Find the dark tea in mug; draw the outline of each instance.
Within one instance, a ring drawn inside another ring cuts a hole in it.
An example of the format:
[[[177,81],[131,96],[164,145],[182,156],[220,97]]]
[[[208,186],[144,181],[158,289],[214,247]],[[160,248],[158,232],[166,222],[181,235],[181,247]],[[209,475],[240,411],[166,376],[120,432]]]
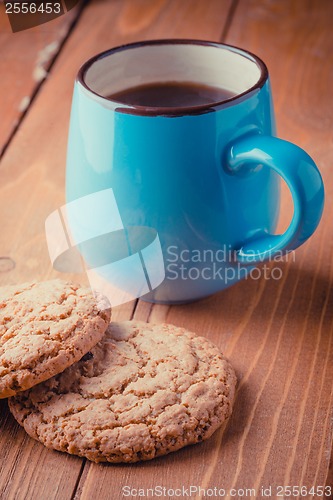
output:
[[[156,82],[147,84],[135,86],[107,96],[108,99],[113,100],[128,105],[151,107],[189,107],[215,103],[227,100],[234,96],[235,94],[225,89],[221,88],[193,82]]]

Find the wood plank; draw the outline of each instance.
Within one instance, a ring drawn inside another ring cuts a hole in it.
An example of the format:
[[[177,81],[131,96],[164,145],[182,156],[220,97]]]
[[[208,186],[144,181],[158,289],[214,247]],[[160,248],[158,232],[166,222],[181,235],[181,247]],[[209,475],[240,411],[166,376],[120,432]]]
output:
[[[47,75],[48,70],[53,61],[79,12],[77,8],[62,16],[43,25],[13,34],[7,17],[5,13],[5,6],[1,2],[0,7],[0,72],[2,76],[0,80],[0,108],[1,112],[0,127],[0,157],[5,146],[18,125],[33,96]]]
[[[259,448],[257,454],[248,457],[248,462],[258,460],[261,473],[254,484],[274,482],[285,484],[325,485],[331,452],[332,424],[330,417],[332,406],[332,273],[331,264],[332,246],[330,206],[326,208],[320,228],[312,240],[297,252],[296,263],[288,268],[288,274],[296,272],[294,281],[287,278],[286,286],[281,295],[280,304],[284,303],[286,292],[289,297],[289,305],[280,334],[281,340],[265,389],[253,411],[254,419],[247,438],[243,437],[243,448],[250,449],[249,440],[256,440],[257,435],[255,422],[260,422],[260,404],[265,403],[269,412],[269,391],[279,389],[272,384],[281,376],[279,384],[284,387],[273,414],[273,422],[266,432],[261,427],[259,436],[270,445]],[[267,61],[272,80],[279,135],[300,145],[314,158],[322,171],[328,200],[333,188],[332,176],[330,172],[333,153],[332,135],[333,107],[328,105],[333,81],[333,75],[329,59],[333,49],[333,40],[331,35],[332,3],[326,0],[318,2],[291,1],[257,2],[240,3],[227,42],[247,47]],[[234,477],[234,484],[241,485],[249,473],[247,460],[239,461]],[[284,199],[282,218],[284,226],[290,218],[291,199]],[[269,340],[273,341],[276,322],[280,316],[279,309],[272,316],[272,327]],[[283,367],[286,362],[291,367],[283,374]],[[289,345],[290,351],[288,357],[284,347]],[[213,479],[219,473],[215,469]],[[281,290],[281,284],[277,289],[278,294]]]
[[[22,124],[12,147],[1,163],[1,209],[0,220],[2,229],[0,257],[10,257],[15,264],[15,268],[9,272],[0,274],[0,284],[20,282],[32,279],[44,279],[52,274],[49,263],[44,234],[44,221],[49,213],[64,202],[64,182],[67,136],[67,129],[74,78],[79,67],[90,56],[111,46],[145,38],[188,37],[209,38],[218,39],[228,12],[229,0],[214,0],[208,4],[208,8],[199,0],[184,0],[180,6],[178,0],[160,2],[160,11],[156,11],[156,6],[149,0],[141,1],[141,10],[137,12],[137,3],[130,0],[126,2],[112,1],[94,3],[86,8],[79,26],[65,47],[64,56],[59,58],[32,107],[26,124]],[[141,27],[142,21],[147,15],[151,20],[151,28]],[[45,129],[45,139],[40,141],[36,149],[36,139]],[[201,19],[199,27],[190,20]],[[152,7],[154,15],[148,15]],[[133,7],[135,15],[130,12]]]
[[[46,449],[43,445],[28,437],[24,430],[15,422],[8,409],[6,400],[0,400],[0,448],[2,452],[0,458],[0,498],[21,500],[33,498],[66,500],[70,498],[75,487],[84,462],[81,458]],[[136,302],[129,302],[121,308],[115,308],[113,312],[113,318],[116,322],[131,318]]]
[[[303,485],[307,487],[325,485],[331,452],[332,434],[332,391],[333,285],[331,208],[327,207],[322,224],[314,237],[288,261],[270,265],[282,270],[281,280],[248,280],[220,294],[195,304],[174,307],[154,306],[140,302],[135,313],[135,318],[158,322],[167,321],[207,336],[224,350],[235,366],[240,381],[234,413],[225,432],[217,432],[210,441],[149,463],[111,469],[114,498],[122,498],[122,486],[152,488],[157,485],[166,485],[170,488],[195,485],[205,488],[217,486],[230,492],[230,488],[255,488],[257,498],[262,498],[260,486],[273,486],[272,498],[276,497],[276,485]],[[317,161],[323,173],[328,197],[332,189],[332,177],[329,170],[332,157],[333,108],[328,108],[333,80],[329,58],[333,48],[333,40],[331,35],[332,3],[325,1],[318,3],[297,1],[265,1],[259,3],[253,0],[239,3],[233,22],[228,32],[227,42],[244,47],[258,54],[268,63],[272,78],[280,136],[297,143],[308,151]],[[108,468],[91,464],[84,471],[76,498],[89,498],[97,486],[100,498],[106,498],[110,482]],[[283,198],[281,228],[288,223],[292,207],[290,197]]]
[[[44,221],[48,214],[64,202],[64,183],[67,130],[73,82],[77,69],[88,57],[111,46],[140,38],[178,37],[219,38],[232,0],[214,0],[206,8],[201,0],[167,1],[118,1],[92,2],[87,8],[50,72],[50,76],[44,84],[4,156],[0,168],[0,221],[2,230],[0,248],[0,256],[11,258],[16,267],[3,265],[0,274],[0,285],[59,276],[50,266],[44,235]],[[34,498],[69,499],[82,470],[83,460],[47,450],[41,445],[29,439],[8,414],[5,403],[1,403],[1,421],[0,448],[7,450],[6,459],[0,458],[1,497],[20,499]],[[134,306],[133,302],[114,310],[114,319],[126,319],[131,317]],[[93,490],[90,494],[96,496],[96,487],[93,470],[88,477]],[[103,498],[109,498],[109,477],[104,487]],[[90,471],[88,466],[81,477],[86,477]],[[112,470],[106,467],[101,469],[112,475]]]
[[[316,236],[297,253],[296,263],[282,264],[283,276],[281,281],[248,281],[210,299],[188,306],[167,308],[154,306],[149,321],[165,320],[200,332],[207,331],[209,337],[224,349],[235,365],[241,380],[234,414],[221,445],[222,434],[216,434],[207,462],[210,466],[198,477],[202,456],[191,460],[191,466],[186,472],[181,459],[174,466],[174,477],[186,477],[186,486],[196,481],[203,486],[222,485],[227,489],[247,487],[259,489],[261,485],[294,484],[317,485],[324,484],[330,455],[331,429],[330,417],[332,404],[332,297],[331,232],[327,213]],[[332,142],[332,128],[326,126],[333,123],[327,105],[332,81],[327,68],[322,68],[323,55],[331,53],[332,44],[328,11],[317,10],[315,6],[299,18],[300,2],[292,8],[285,2],[247,3],[240,3],[226,42],[245,47],[262,56],[270,65],[274,87],[280,88],[280,102],[286,101],[276,108],[282,137],[298,142],[316,158],[324,174],[328,190],[333,189],[328,170],[328,158],[332,156],[332,149],[325,145]],[[321,79],[322,99],[316,98],[318,120],[307,121],[299,118],[297,127],[290,121],[283,127],[285,114],[310,116],[311,112],[305,105],[313,93],[312,73]],[[295,67],[303,84],[301,101],[293,86]],[[287,19],[289,41],[279,37],[284,19]],[[303,40],[311,30],[313,46],[310,53]],[[290,100],[284,93],[284,86],[295,93]],[[135,487],[142,482],[141,476],[136,480],[133,473],[132,483]],[[319,61],[311,53],[322,55]]]
[[[279,263],[282,273],[281,280],[248,280],[227,291],[195,304],[175,307],[153,306],[140,302],[134,316],[140,319],[160,322],[165,320],[208,336],[230,356],[240,380],[234,414],[225,432],[219,431],[209,441],[152,462],[129,467],[88,464],[83,470],[78,465],[82,460],[46,450],[25,436],[1,408],[0,448],[9,452],[0,472],[6,493],[16,498],[68,498],[81,472],[76,498],[91,498],[122,498],[121,489],[124,485],[151,487],[161,484],[171,488],[193,484],[205,487],[257,487],[273,484],[325,484],[331,448],[332,367],[332,316],[333,312],[331,207],[326,207],[323,222],[314,238],[296,253],[296,262]],[[105,2],[96,2],[89,7],[52,70],[52,76],[45,84],[4,158],[0,170],[1,254],[11,256],[16,262],[16,269],[0,274],[0,282],[5,283],[56,275],[50,270],[43,232],[44,217],[63,202],[64,164],[67,131],[63,125],[68,118],[73,78],[79,64],[90,55],[111,45],[140,38],[171,36],[188,36],[218,39],[229,4],[220,2],[148,2],[145,12],[132,3],[109,2],[106,16]],[[272,76],[280,135],[301,145],[317,160],[323,172],[328,196],[332,190],[329,167],[332,156],[332,115],[329,107],[332,78],[330,66],[326,62],[333,50],[331,33],[332,3],[323,0],[319,3],[298,1],[249,1],[238,3],[227,41],[256,52],[267,62]],[[132,310],[129,306],[116,312],[118,318],[129,318]],[[54,478],[46,488],[41,482],[45,477]],[[290,214],[285,206],[283,218],[286,222]],[[22,490],[21,476],[27,478]]]

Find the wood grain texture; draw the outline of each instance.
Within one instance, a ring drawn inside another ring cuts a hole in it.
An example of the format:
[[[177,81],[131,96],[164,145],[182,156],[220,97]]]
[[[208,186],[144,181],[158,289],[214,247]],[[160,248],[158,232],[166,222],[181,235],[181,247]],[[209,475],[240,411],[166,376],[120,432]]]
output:
[[[217,486],[229,489],[255,488],[257,498],[262,498],[260,487],[286,485],[325,486],[332,444],[332,363],[333,307],[332,230],[330,208],[326,208],[322,224],[314,237],[287,262],[270,264],[282,272],[281,280],[248,280],[220,294],[195,304],[175,307],[153,306],[140,302],[135,314],[138,319],[160,322],[167,321],[206,335],[224,350],[235,366],[240,380],[234,413],[226,431],[216,433],[210,441],[194,449],[190,448],[155,462],[129,468],[119,467],[112,471],[113,486],[120,499],[122,486],[129,485],[135,488],[163,485],[173,488],[181,486],[200,485],[204,488]],[[304,2],[240,2],[237,6],[226,42],[249,48],[268,63],[275,95],[278,128],[281,137],[298,143],[314,157],[323,172],[328,197],[332,189],[332,175],[329,170],[332,158],[332,107],[328,107],[333,80],[328,58],[333,49],[331,32],[332,4],[328,2],[307,2],[304,10]],[[76,497],[88,499],[98,484],[99,496],[107,498],[109,472],[106,468],[90,464],[85,468]],[[286,193],[282,203],[281,227],[286,226],[291,216],[292,206],[290,196]],[[320,92],[315,91],[318,77]]]
[[[33,499],[37,498],[41,500],[55,499],[64,500],[70,499],[77,483],[84,461],[78,457],[68,455],[58,452],[48,450],[32,439],[28,437],[24,430],[15,422],[8,409],[7,400],[0,400],[0,447],[1,451],[0,460],[0,498],[8,500],[15,499]],[[118,321],[126,320],[132,316],[136,302],[126,303],[122,308],[116,308],[112,314],[113,320]]]
[[[141,38],[191,37],[219,39],[231,2],[227,0],[212,0],[207,9],[199,0],[171,1],[110,1],[93,2],[87,7],[68,41],[52,67],[49,77],[44,83],[4,156],[0,165],[0,223],[2,230],[0,245],[0,257],[11,257],[16,267],[0,274],[0,285],[35,279],[42,280],[60,275],[51,269],[44,234],[44,222],[47,215],[64,203],[64,188],[67,129],[74,78],[79,67],[90,56],[109,47]],[[88,470],[83,469],[84,461],[75,457],[68,457],[44,448],[27,437],[8,414],[6,402],[1,402],[1,420],[0,449],[6,448],[6,455],[0,457],[0,497],[20,499],[34,498],[69,499],[74,491],[81,472],[85,476]],[[132,316],[135,304],[131,303],[115,309],[113,319],[128,319]],[[102,492],[105,498],[111,498],[108,483],[106,491]],[[84,276],[73,276],[84,282]],[[92,495],[96,497],[96,484]],[[112,470],[104,468],[111,475]]]
[[[13,34],[6,14],[4,4],[0,4],[0,72],[1,76],[0,83],[0,157],[4,147],[19,124],[22,117],[41,83],[47,75],[49,69],[72,25],[80,10],[76,9],[46,24]]]
[[[50,267],[44,233],[44,221],[47,216],[64,202],[64,187],[67,134],[73,84],[78,68],[86,59],[99,52],[115,45],[146,38],[191,37],[218,39],[223,29],[223,24],[228,12],[229,0],[208,2],[208,8],[199,0],[185,0],[180,3],[176,0],[160,3],[160,10],[156,9],[155,3],[148,0],[139,2],[142,8],[138,11],[136,1],[94,1],[84,11],[82,17],[60,56],[52,68],[50,75],[29,110],[29,117],[23,123],[15,137],[12,146],[1,162],[1,206],[0,221],[3,233],[0,255],[12,258],[16,266],[11,273],[0,273],[0,284],[20,282],[32,279],[44,279],[49,276],[55,275]],[[141,27],[143,20],[147,15],[150,19],[151,27]],[[132,6],[135,16],[131,11]]]
[[[142,302],[128,304],[115,310],[114,319],[134,318],[156,322],[167,321],[207,336],[224,350],[237,370],[239,385],[234,412],[226,430],[217,432],[209,441],[153,461],[132,466],[110,466],[91,464],[80,459],[47,450],[27,437],[8,414],[5,401],[0,403],[0,449],[5,451],[0,458],[0,498],[28,499],[32,498],[68,500],[73,494],[77,499],[121,499],[123,485],[147,488],[162,485],[172,488],[193,485],[225,488],[256,488],[260,499],[260,485],[324,485],[327,478],[332,443],[333,315],[332,209],[327,202],[322,223],[315,236],[285,262],[270,263],[269,270],[280,269],[281,279],[255,280],[247,280],[224,292],[194,304],[174,307],[155,306]],[[7,151],[0,165],[0,221],[1,225],[0,256],[9,256],[16,262],[16,268],[0,273],[0,284],[21,282],[27,279],[42,279],[58,275],[50,269],[43,229],[45,217],[64,202],[64,172],[67,132],[73,79],[80,64],[91,55],[111,46],[139,39],[171,37],[192,37],[218,40],[223,32],[227,35],[227,42],[249,49],[263,58],[269,67],[274,93],[279,135],[300,145],[314,157],[323,172],[327,197],[332,196],[333,182],[330,170],[333,157],[333,109],[331,105],[333,40],[331,31],[332,1],[240,0],[231,17],[231,2],[218,0],[137,0],[92,2],[85,10]],[[292,209],[290,198],[286,197],[283,204],[281,227],[287,225]]]
[[[275,313],[271,312],[272,325],[268,328],[274,332],[280,318],[284,316],[280,334],[281,340],[275,358],[269,358],[271,363],[271,375],[264,381],[268,390],[272,380],[278,381],[278,368],[283,369],[283,362],[288,363],[288,369],[275,391],[284,389],[275,411],[271,429],[266,432],[262,428],[261,433],[265,443],[265,452],[259,449],[260,476],[254,484],[269,482],[274,477],[275,481],[287,484],[325,484],[331,450],[332,428],[331,414],[332,410],[331,390],[332,378],[331,366],[332,360],[332,233],[330,206],[327,202],[322,222],[315,236],[296,253],[296,262],[286,267],[286,284],[279,283],[277,289],[280,305]],[[315,159],[321,170],[325,184],[327,201],[331,198],[333,186],[331,168],[333,156],[333,106],[329,104],[333,78],[332,65],[329,61],[333,48],[331,21],[333,14],[333,3],[325,0],[319,2],[295,0],[291,2],[247,2],[246,9],[244,2],[240,2],[226,42],[246,47],[261,56],[268,64],[274,94],[279,136],[296,143],[302,147]],[[283,198],[281,219],[283,227],[288,223],[292,209],[291,198]],[[243,454],[243,459],[238,459],[234,482],[241,485],[245,474],[246,461]],[[252,424],[242,446],[247,448],[256,425]],[[252,412],[254,422],[261,403],[260,398],[255,405]],[[282,315],[279,308],[287,301],[289,306]],[[289,345],[289,358],[283,357],[284,348]],[[274,334],[270,333],[269,341],[273,340]],[[271,306],[279,304],[276,298]],[[266,393],[263,386],[262,399]]]

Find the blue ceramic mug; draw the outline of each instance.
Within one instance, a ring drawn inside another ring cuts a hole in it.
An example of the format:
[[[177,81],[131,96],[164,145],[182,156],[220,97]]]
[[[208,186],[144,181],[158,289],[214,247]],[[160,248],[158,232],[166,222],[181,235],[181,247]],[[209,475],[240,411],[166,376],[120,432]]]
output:
[[[165,303],[184,302],[202,298],[227,287],[243,278],[253,266],[279,253],[283,254],[300,246],[313,234],[320,220],[324,202],[323,182],[316,166],[308,154],[298,147],[276,137],[271,91],[267,68],[259,58],[246,51],[224,44],[192,40],[154,40],[117,47],[92,58],[81,67],[75,85],[71,116],[67,164],[66,194],[68,203],[96,192],[112,189],[124,227],[148,227],[157,231],[161,244],[166,274],[163,282],[143,298],[151,301]],[[128,88],[155,82],[192,82],[222,88],[232,92],[232,97],[220,102],[189,107],[162,108],[123,104],[105,97]],[[292,194],[294,206],[292,221],[284,234],[274,235],[279,212],[279,192],[280,176],[285,180]],[[90,246],[80,251],[88,262],[95,259]],[[103,246],[104,260],[110,249],[106,241]],[[82,241],[84,233],[77,237]]]

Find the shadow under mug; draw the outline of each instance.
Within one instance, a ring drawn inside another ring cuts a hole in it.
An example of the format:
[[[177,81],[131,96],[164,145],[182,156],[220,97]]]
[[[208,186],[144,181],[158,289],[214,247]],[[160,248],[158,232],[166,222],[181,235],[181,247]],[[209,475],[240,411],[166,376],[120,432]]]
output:
[[[150,301],[165,303],[180,303],[202,298],[225,288],[245,277],[252,267],[276,255],[296,249],[311,236],[320,221],[324,202],[324,189],[320,173],[309,155],[297,146],[275,137],[275,125],[269,78],[266,66],[259,58],[244,50],[220,43],[191,40],[154,40],[117,47],[92,58],[81,67],[75,83],[71,115],[67,162],[66,202],[70,203],[83,197],[109,189],[113,192],[123,227],[147,227],[157,231],[162,250],[165,270],[165,280],[142,298]],[[192,82],[223,88],[235,94],[230,99],[200,106],[163,108],[124,104],[104,97],[131,87],[154,82]],[[87,240],[92,228],[84,224],[99,224],[101,208],[93,205],[76,215],[80,220],[68,218],[74,241]],[[278,219],[280,198],[279,187],[281,176],[287,184],[293,197],[294,212],[290,225],[284,234],[274,235]],[[102,262],[106,262],[110,248],[105,241],[95,250],[91,244],[80,249],[86,263],[96,262],[96,253],[102,253]]]

